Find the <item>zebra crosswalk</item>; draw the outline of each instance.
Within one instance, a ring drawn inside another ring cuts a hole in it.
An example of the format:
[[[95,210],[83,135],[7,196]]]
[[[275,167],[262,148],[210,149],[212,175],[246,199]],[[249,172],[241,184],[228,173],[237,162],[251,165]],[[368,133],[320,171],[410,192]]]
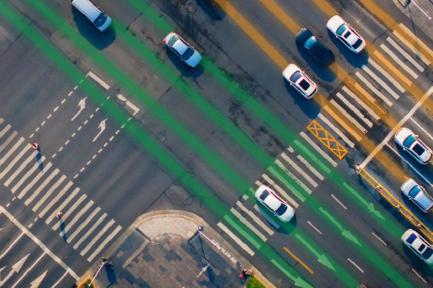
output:
[[[37,151],[33,150],[31,145],[18,132],[13,130],[11,124],[6,124],[5,120],[0,118],[0,181],[17,198],[23,201],[24,205],[28,207],[55,232],[83,256],[88,262],[92,262],[103,250],[121,231],[122,227],[104,211],[77,186],[51,162],[47,162],[46,158]],[[56,217],[56,211],[62,211],[63,215],[60,221]]]

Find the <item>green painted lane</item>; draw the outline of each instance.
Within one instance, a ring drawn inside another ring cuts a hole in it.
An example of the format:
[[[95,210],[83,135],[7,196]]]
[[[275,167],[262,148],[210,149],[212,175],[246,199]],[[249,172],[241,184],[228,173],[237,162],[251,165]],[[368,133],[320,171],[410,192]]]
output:
[[[144,149],[160,162],[165,169],[176,178],[197,197],[216,215],[222,218],[229,211],[212,193],[204,184],[200,182],[183,167],[170,152],[163,148],[153,139],[151,135],[146,134],[139,124],[133,120],[129,122],[129,116],[118,106],[112,102],[106,102],[106,96],[93,82],[85,81],[80,86],[94,102],[101,105],[103,111],[113,119],[120,125],[128,123],[125,127],[125,131]],[[0,2],[0,14],[16,27],[27,38],[49,59],[75,83],[78,83],[83,78],[84,74],[74,65],[48,41],[44,37],[44,36],[29,23],[23,17],[7,4]],[[264,256],[270,259],[277,268],[294,282],[296,286],[308,288],[313,286],[301,277],[299,273],[290,266],[269,246],[264,243],[259,252]],[[229,219],[243,234],[249,234],[254,241],[261,242],[258,238],[241,223],[236,219]]]

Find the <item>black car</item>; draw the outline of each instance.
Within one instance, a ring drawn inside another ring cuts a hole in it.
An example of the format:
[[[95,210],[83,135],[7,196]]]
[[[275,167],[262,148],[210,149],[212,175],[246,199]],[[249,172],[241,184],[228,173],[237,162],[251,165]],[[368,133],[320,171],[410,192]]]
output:
[[[331,50],[325,46],[314,36],[310,30],[306,28],[302,28],[296,35],[296,41],[298,45],[302,46],[302,48],[306,50],[316,61],[323,65],[330,65],[335,59],[335,57]]]

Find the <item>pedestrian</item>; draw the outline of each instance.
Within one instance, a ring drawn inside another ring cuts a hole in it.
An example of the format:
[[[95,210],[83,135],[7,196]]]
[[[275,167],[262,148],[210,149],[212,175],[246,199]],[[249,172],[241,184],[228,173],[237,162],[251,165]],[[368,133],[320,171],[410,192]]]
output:
[[[38,143],[34,142],[35,143],[31,143],[31,145],[33,149],[34,150],[39,152],[40,151],[40,147]]]
[[[64,214],[60,211],[58,211],[56,215],[57,219],[60,220],[61,220],[61,219],[63,215]]]

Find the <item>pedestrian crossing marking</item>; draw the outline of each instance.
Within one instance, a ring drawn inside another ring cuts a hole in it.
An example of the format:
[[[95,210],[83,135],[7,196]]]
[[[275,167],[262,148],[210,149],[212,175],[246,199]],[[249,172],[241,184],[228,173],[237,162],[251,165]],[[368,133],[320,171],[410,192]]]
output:
[[[338,142],[336,138],[315,120],[314,119],[307,125],[307,130],[318,140],[330,151],[340,160],[345,159],[343,158],[347,155],[348,151],[343,145]]]

